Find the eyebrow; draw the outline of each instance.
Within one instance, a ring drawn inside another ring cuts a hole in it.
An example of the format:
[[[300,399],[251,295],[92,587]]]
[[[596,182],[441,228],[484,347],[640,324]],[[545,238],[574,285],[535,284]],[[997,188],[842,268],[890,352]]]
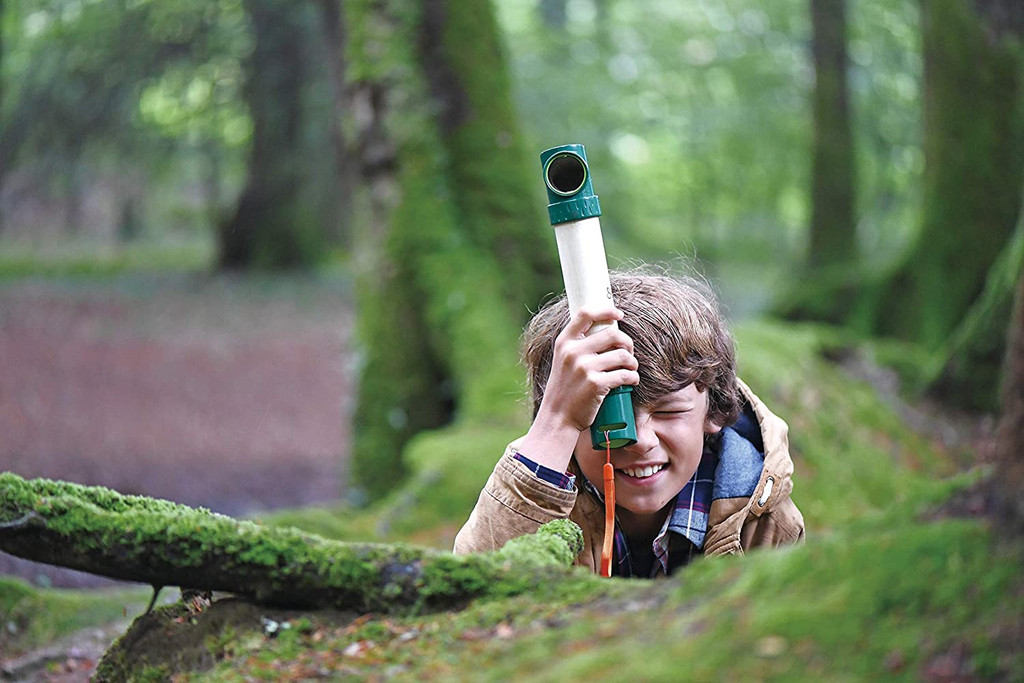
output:
[[[683,398],[664,398],[650,403],[650,407],[653,411],[662,410],[667,408],[684,409],[690,409],[694,407],[694,402],[691,400]]]

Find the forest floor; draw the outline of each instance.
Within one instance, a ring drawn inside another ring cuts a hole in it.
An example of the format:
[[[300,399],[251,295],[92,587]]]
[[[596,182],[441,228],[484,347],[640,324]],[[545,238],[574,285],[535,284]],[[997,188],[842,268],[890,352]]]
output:
[[[991,424],[952,419],[936,406],[904,403],[888,374],[881,375],[857,353],[837,355],[831,330],[757,320],[736,329],[743,375],[775,411],[787,417],[797,473],[794,497],[807,520],[808,542],[795,548],[695,564],[669,582],[596,581],[570,573],[525,595],[479,601],[438,613],[339,615],[327,609],[285,613],[222,598],[193,619],[169,616],[158,633],[193,639],[191,647],[156,645],[131,651],[139,673],[183,680],[299,680],[346,675],[373,680],[446,678],[559,680],[585,678],[675,680],[684,661],[692,679],[871,680],[1020,680],[1024,674],[1022,544],[1008,541],[980,517],[973,483],[983,476]],[[0,466],[26,476],[45,475],[164,497],[342,539],[378,539],[383,518],[400,540],[415,540],[424,527],[446,527],[470,509],[507,436],[491,425],[439,431],[409,447],[415,475],[396,498],[362,512],[328,506],[263,516],[261,510],[337,501],[343,481],[354,366],[348,286],[343,278],[273,279],[130,275],[105,279],[0,282],[0,430]],[[100,647],[146,607],[146,589],[69,591],[39,590],[0,580],[0,680],[86,681]],[[168,588],[161,599],[174,601],[178,591]],[[110,631],[92,628],[113,621]]]
[[[0,283],[0,469],[26,476],[55,478],[167,499],[236,516],[338,500],[343,489],[354,369],[350,340],[352,316],[348,282],[341,274],[312,277],[232,277],[201,274],[133,274],[99,277],[21,278]],[[0,574],[17,574],[38,583],[71,586],[97,583],[94,577],[23,562],[0,553]]]

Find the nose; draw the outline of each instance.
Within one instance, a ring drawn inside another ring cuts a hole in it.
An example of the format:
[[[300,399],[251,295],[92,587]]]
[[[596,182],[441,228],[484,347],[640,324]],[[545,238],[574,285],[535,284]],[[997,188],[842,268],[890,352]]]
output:
[[[634,415],[635,419],[637,438],[636,443],[625,447],[621,450],[638,455],[642,455],[653,449],[658,444],[658,438],[653,425],[652,416],[651,412],[639,409],[635,409]]]

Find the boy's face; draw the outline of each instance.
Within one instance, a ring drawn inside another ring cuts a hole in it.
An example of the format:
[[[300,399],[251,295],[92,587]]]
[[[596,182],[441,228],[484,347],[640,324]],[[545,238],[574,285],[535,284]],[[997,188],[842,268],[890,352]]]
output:
[[[637,444],[611,450],[611,461],[615,469],[615,490],[617,507],[641,518],[656,515],[676,496],[693,475],[701,459],[705,434],[717,433],[721,427],[707,421],[708,394],[692,384],[682,389],[665,395],[651,404],[634,408],[637,431]],[[601,491],[603,481],[602,469],[607,459],[606,451],[593,450],[589,429],[581,433],[574,452],[578,463],[584,475]]]

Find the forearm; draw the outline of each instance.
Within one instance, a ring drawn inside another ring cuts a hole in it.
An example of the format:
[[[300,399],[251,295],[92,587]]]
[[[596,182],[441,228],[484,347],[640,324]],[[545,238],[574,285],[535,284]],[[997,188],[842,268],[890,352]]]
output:
[[[521,463],[516,461],[513,454],[522,444],[517,443],[508,448],[497,464],[486,484],[469,519],[457,536],[454,549],[457,555],[498,549],[512,538],[531,533],[548,521],[568,517],[575,503],[577,491],[564,489],[542,480]]]
[[[528,432],[516,445],[518,451],[535,462],[556,471],[565,471],[569,464],[581,430],[550,414],[543,405]]]

